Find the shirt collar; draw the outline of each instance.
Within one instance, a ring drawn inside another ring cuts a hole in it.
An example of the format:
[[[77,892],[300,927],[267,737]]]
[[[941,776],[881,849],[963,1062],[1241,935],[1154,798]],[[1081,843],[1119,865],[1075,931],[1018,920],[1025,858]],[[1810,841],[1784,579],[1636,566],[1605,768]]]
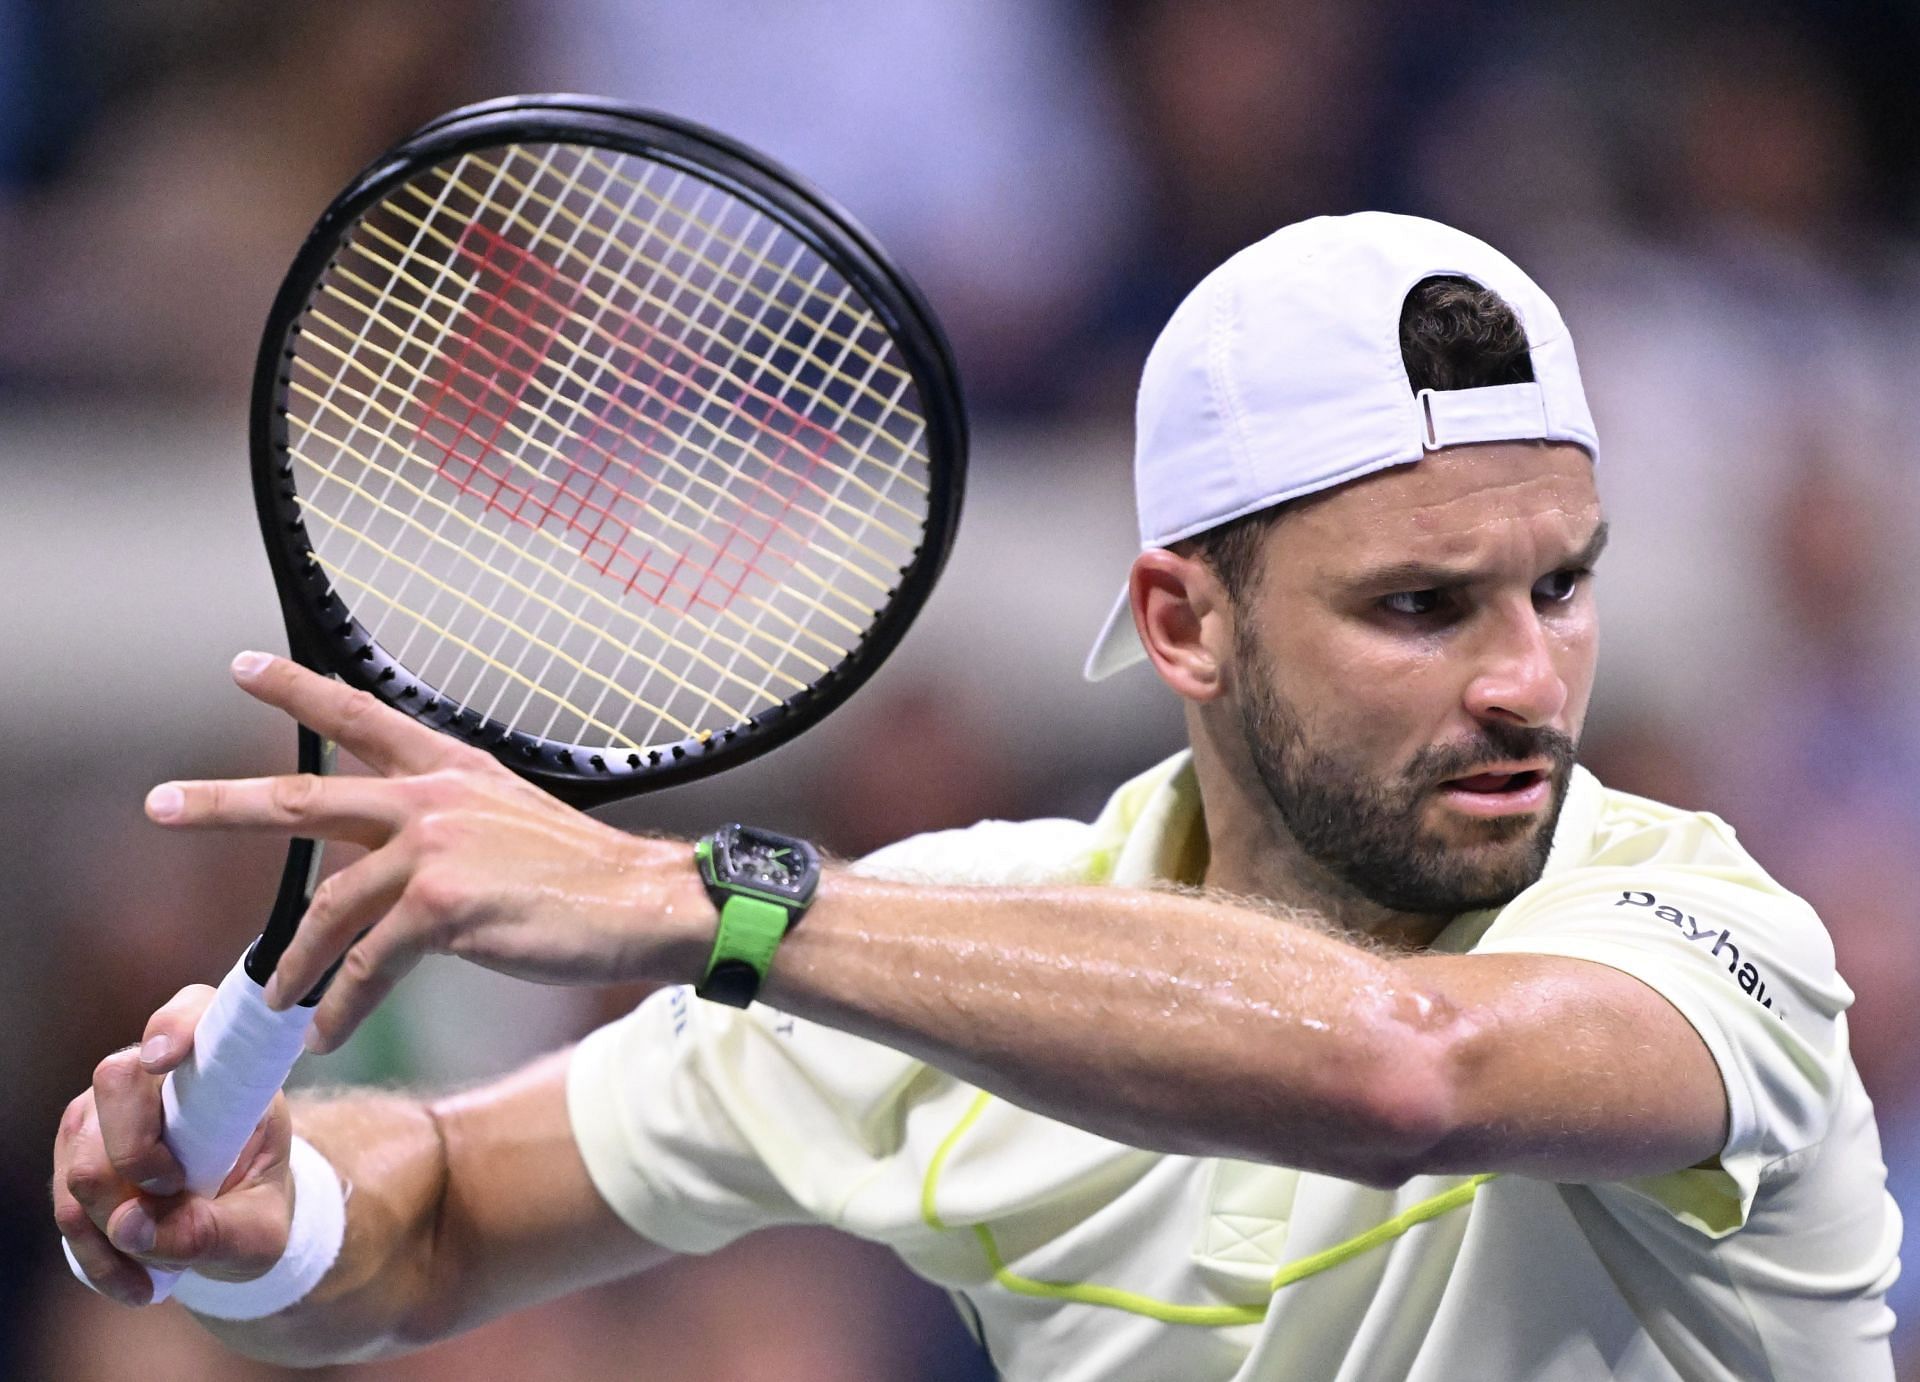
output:
[[[1095,823],[1099,855],[1096,873],[1118,887],[1147,887],[1171,883],[1200,884],[1207,856],[1200,796],[1190,750],[1183,750],[1129,781],[1116,792]],[[1603,788],[1587,770],[1575,764],[1543,874],[1547,878],[1573,868],[1591,854],[1591,842],[1601,815]],[[1436,937],[1430,949],[1444,951],[1466,950],[1483,933],[1501,908],[1460,914]]]
[[[1183,750],[1128,782],[1117,791],[1095,825],[1107,858],[1107,880],[1118,886],[1145,887],[1169,883],[1200,884],[1207,855],[1199,789],[1190,751]]]

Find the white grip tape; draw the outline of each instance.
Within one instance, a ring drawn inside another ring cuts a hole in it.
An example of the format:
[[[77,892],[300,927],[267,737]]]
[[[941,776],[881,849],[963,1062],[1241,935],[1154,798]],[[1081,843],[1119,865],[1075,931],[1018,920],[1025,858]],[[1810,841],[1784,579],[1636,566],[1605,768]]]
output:
[[[302,1040],[313,1020],[313,1009],[297,1005],[281,1013],[268,1008],[261,988],[244,971],[244,955],[222,982],[195,1030],[190,1058],[166,1077],[162,1087],[165,1142],[183,1168],[189,1190],[208,1197],[217,1192],[304,1049]],[[170,1294],[180,1273],[151,1269],[155,1304]]]

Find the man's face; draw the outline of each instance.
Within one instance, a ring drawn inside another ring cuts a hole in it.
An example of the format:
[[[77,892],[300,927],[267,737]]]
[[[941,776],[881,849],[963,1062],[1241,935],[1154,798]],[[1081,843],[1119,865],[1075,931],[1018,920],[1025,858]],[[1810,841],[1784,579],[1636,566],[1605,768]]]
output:
[[[1504,903],[1540,876],[1561,807],[1592,685],[1598,634],[1588,570],[1604,537],[1591,461],[1575,446],[1500,442],[1451,448],[1300,504],[1280,517],[1266,534],[1260,570],[1236,613],[1232,683],[1250,757],[1282,820],[1306,853],[1363,896],[1398,911],[1440,916]]]

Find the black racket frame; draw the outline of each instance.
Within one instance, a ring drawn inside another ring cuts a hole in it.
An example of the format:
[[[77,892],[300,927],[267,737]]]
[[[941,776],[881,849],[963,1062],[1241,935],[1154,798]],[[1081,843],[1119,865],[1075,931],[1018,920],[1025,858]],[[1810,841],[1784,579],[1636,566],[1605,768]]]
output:
[[[917,287],[838,203],[768,158],[702,126],[653,111],[580,94],[509,96],[461,108],[427,124],[364,170],[321,216],[296,256],[270,310],[254,374],[249,440],[256,509],[295,660],[370,693],[433,728],[488,751],[507,766],[569,804],[586,809],[737,766],[790,740],[842,704],[894,650],[926,601],[951,549],[962,505],[968,437],[958,375],[945,334]],[[359,622],[312,555],[293,477],[288,400],[293,344],[309,301],[359,219],[414,174],[460,154],[512,144],[584,143],[665,163],[729,192],[779,222],[839,272],[883,322],[902,354],[927,422],[929,506],[923,543],[856,647],[818,680],[738,726],[642,752],[621,753],[536,737],[463,708],[399,664]],[[315,841],[294,840],[269,925],[247,957],[248,973],[264,984],[310,901],[321,851]],[[303,727],[298,769],[317,773],[328,768],[332,748]],[[325,980],[303,1002],[318,1002]]]

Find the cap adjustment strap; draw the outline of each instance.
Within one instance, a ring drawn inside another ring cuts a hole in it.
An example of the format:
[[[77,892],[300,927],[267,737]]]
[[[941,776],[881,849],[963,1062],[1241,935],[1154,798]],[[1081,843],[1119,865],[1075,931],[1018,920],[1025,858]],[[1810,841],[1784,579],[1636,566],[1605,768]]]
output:
[[[1421,389],[1417,396],[1423,420],[1423,446],[1428,450],[1469,443],[1537,439],[1550,435],[1544,391],[1536,381],[1444,391]]]

